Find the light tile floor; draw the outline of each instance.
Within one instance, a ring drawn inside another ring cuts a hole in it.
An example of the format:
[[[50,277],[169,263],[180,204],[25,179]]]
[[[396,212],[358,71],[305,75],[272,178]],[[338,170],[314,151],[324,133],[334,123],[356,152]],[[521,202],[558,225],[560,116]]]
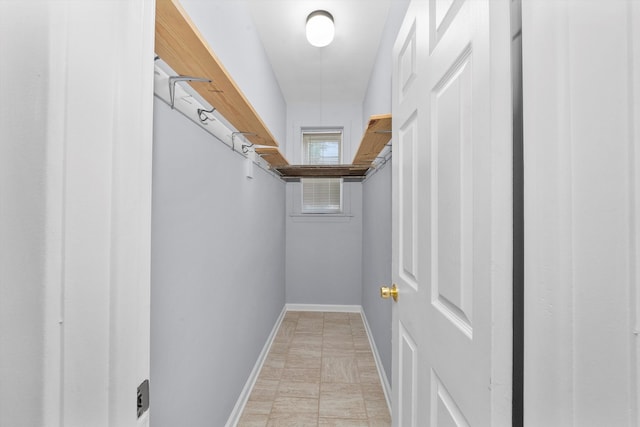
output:
[[[392,423],[369,342],[359,313],[314,312],[302,312],[288,311],[283,320],[238,424],[238,427],[274,427],[278,426],[305,427],[389,427]]]

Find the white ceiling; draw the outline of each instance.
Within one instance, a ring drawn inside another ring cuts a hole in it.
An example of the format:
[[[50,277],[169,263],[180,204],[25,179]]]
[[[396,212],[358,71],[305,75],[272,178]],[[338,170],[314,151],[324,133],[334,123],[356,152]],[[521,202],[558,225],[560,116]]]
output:
[[[327,103],[336,102],[359,103],[363,100],[389,10],[391,0],[248,0],[249,9],[287,103]],[[308,14],[317,9],[327,10],[333,15],[336,29],[334,41],[327,47],[319,48],[311,46],[307,41],[305,35],[305,25]]]

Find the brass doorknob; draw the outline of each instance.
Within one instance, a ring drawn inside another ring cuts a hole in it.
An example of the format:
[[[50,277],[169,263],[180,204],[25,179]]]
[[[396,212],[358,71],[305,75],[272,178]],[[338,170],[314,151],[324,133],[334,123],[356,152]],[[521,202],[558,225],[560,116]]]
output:
[[[387,299],[392,296],[393,300],[397,302],[398,296],[398,289],[396,285],[397,284],[393,284],[391,288],[390,288],[386,286],[382,286],[380,289],[380,295],[383,299]]]

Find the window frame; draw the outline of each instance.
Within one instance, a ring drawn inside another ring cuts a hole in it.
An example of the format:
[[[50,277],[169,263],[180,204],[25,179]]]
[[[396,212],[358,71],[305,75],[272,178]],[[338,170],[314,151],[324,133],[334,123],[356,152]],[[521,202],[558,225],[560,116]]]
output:
[[[302,178],[300,182],[301,188],[300,208],[302,214],[344,214],[344,190],[343,186],[344,182],[342,178]],[[305,183],[324,179],[335,179],[339,185],[339,204],[338,208],[333,208],[326,206],[319,206],[305,207]],[[324,164],[322,163],[308,163],[308,144],[305,140],[305,135],[312,134],[339,134],[339,155],[338,164],[342,163],[344,148],[344,129],[340,127],[333,127],[329,128],[301,128],[300,136],[302,164]]]

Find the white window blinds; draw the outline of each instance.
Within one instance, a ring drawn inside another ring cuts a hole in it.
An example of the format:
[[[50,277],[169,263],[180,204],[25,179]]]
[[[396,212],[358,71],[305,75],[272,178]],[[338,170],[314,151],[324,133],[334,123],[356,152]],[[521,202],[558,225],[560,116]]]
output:
[[[303,212],[310,213],[323,213],[340,212],[342,204],[341,189],[341,179],[337,178],[307,178],[302,180],[303,190]]]
[[[336,213],[342,211],[342,178],[308,178],[302,180],[302,208],[304,213]],[[303,132],[303,163],[318,165],[337,165],[341,163],[341,153],[342,131],[329,131],[327,132]]]

